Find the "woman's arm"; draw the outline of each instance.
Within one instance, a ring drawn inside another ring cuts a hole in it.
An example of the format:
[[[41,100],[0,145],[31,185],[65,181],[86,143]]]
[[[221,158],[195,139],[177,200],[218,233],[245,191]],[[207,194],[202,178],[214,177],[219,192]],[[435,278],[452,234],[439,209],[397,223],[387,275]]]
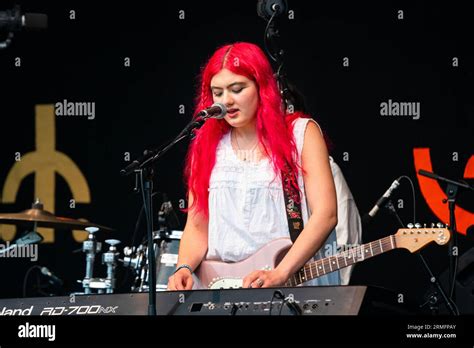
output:
[[[333,177],[330,167],[328,151],[323,137],[317,125],[310,121],[306,128],[302,153],[302,165],[306,173],[304,176],[305,190],[309,207],[312,213],[307,223],[292,247],[277,268],[278,271],[282,273],[286,281],[289,277],[300,269],[321,247],[337,223],[337,207],[336,194]]]
[[[178,258],[178,265],[187,264],[194,270],[197,268],[205,256],[208,246],[208,219],[201,214],[196,214],[195,211],[190,209],[188,212],[187,221],[183,233],[180,244]],[[190,192],[188,206],[192,206],[193,199],[192,195]]]
[[[186,268],[181,268],[168,278],[168,290],[190,290],[193,286],[193,278],[188,266],[194,271],[199,265],[205,256],[208,246],[208,219],[201,214],[197,214],[194,210],[190,209],[188,212],[188,216],[180,244],[178,256],[178,267],[186,264]],[[191,193],[189,195],[189,206],[191,206],[193,199]]]
[[[328,151],[323,137],[317,125],[310,121],[307,125],[305,132],[302,154],[302,166],[306,172],[304,176],[305,190],[308,204],[312,214],[307,223],[294,244],[274,271],[254,271],[244,279],[243,287],[255,286],[254,282],[258,279],[257,283],[264,287],[280,285],[284,284],[290,276],[299,270],[321,247],[337,223],[337,205],[335,188],[332,173],[330,168]]]

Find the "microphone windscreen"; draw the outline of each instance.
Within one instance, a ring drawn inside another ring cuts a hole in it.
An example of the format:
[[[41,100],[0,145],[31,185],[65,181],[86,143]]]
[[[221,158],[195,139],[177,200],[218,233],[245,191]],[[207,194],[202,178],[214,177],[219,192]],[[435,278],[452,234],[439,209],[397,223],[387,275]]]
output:
[[[30,30],[39,30],[46,29],[48,26],[48,18],[46,14],[32,13],[25,13],[24,18],[24,25],[25,29]]]

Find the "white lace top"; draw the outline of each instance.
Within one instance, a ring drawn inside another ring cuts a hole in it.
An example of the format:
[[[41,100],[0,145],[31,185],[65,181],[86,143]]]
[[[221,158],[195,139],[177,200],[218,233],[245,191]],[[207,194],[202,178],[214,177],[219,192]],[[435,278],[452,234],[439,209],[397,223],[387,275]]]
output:
[[[227,132],[223,137],[217,147],[216,162],[210,177],[209,194],[209,209],[208,250],[206,259],[221,260],[227,262],[234,262],[242,260],[252,255],[260,248],[272,240],[283,237],[289,237],[289,230],[285,207],[281,176],[275,176],[270,159],[266,157],[257,163],[239,159],[232,148],[230,136],[231,132]],[[306,126],[308,122],[315,120],[304,118],[299,118],[294,121],[294,129],[293,133],[298,153],[298,160],[300,164]],[[303,221],[306,225],[308,219],[308,209],[304,190],[301,204]],[[305,188],[301,170],[298,176],[298,183],[300,188]],[[336,236],[332,232],[333,238],[328,238],[328,242],[332,243]]]
[[[257,163],[241,160],[237,157],[231,144],[231,131],[223,136],[217,148],[216,163],[210,176],[209,199],[209,234],[207,259],[215,259],[230,262],[239,261],[248,257],[261,247],[270,241],[282,237],[289,237],[288,225],[282,188],[281,177],[277,176],[273,182],[275,176],[270,159],[266,157]],[[302,139],[296,142],[299,154],[302,148],[304,129],[307,119],[297,119],[294,128],[295,139]],[[303,222],[307,222],[307,214],[305,214]],[[306,213],[306,208],[302,205],[302,211]]]

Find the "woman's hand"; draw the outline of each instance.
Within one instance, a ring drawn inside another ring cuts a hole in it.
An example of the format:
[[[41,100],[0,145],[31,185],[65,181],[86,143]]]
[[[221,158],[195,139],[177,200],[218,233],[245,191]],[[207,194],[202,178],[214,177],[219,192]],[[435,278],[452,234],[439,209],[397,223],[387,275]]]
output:
[[[168,284],[168,290],[174,291],[179,290],[191,290],[193,286],[193,279],[192,274],[188,269],[184,268],[182,268],[175,273],[171,276],[169,277]]]
[[[243,288],[260,288],[281,286],[285,284],[289,277],[277,269],[268,271],[260,270],[254,271],[246,276],[243,280]]]

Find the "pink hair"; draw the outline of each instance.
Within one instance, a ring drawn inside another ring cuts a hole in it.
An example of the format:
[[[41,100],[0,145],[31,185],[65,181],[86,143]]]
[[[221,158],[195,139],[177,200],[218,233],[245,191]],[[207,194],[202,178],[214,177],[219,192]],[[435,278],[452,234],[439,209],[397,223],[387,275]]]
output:
[[[211,56],[201,73],[199,93],[196,100],[196,112],[212,105],[213,101],[210,85],[212,77],[220,71],[225,68],[238,75],[242,75],[255,82],[258,88],[259,96],[259,105],[257,111],[257,121],[256,125],[258,138],[267,155],[271,154],[272,164],[276,177],[282,172],[287,173],[290,168],[291,185],[298,189],[296,174],[299,167],[295,160],[297,156],[297,151],[293,135],[293,128],[292,121],[299,117],[309,117],[300,113],[285,114],[282,107],[282,102],[272,68],[263,51],[257,45],[241,42],[221,47]],[[184,178],[188,191],[193,195],[193,202],[186,211],[193,208],[196,213],[202,213],[208,218],[208,192],[210,176],[216,161],[216,152],[217,146],[223,135],[229,131],[231,127],[224,119],[210,119],[197,131],[194,139],[191,143],[186,157]],[[269,148],[265,147],[265,141]]]

